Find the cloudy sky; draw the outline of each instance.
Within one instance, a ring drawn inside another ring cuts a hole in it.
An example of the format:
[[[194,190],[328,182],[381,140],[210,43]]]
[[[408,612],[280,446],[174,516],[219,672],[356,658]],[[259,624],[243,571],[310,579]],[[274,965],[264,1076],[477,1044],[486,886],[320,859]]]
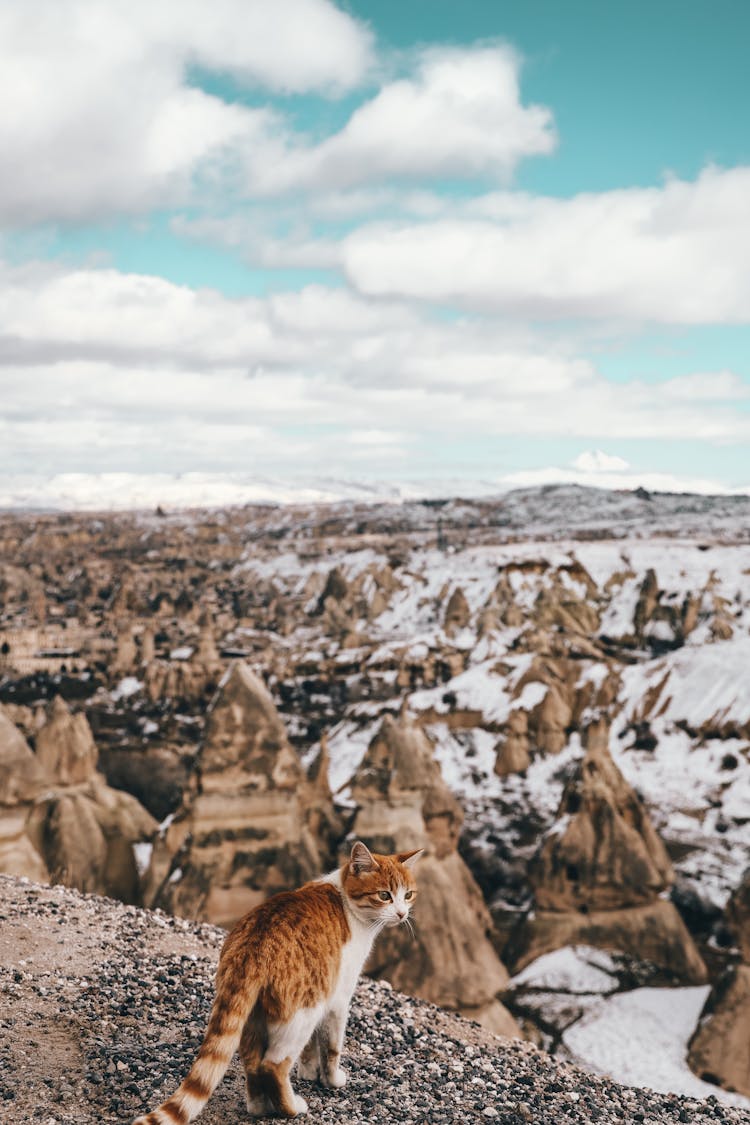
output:
[[[13,482],[56,478],[98,491],[183,473],[182,481],[253,478],[300,482],[331,478],[383,482],[521,484],[566,479],[618,486],[750,489],[750,69],[750,7],[745,0],[615,0],[531,0],[523,4],[486,0],[200,0],[0,0],[0,501]]]

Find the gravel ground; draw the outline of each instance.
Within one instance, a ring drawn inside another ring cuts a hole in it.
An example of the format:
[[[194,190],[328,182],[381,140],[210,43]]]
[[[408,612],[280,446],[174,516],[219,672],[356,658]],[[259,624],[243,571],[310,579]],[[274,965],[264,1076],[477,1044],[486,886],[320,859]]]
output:
[[[224,932],[57,887],[42,886],[0,875],[0,1122],[41,1122],[46,1125],[130,1122],[135,1115],[155,1106],[179,1084],[200,1044],[212,997],[214,971]],[[397,1122],[401,1125],[472,1121],[492,1122],[498,1125],[643,1122],[648,1123],[707,1122],[750,1123],[750,1112],[720,1105],[713,1097],[704,1102],[623,1086],[587,1075],[527,1044],[499,1040],[476,1025],[396,993],[384,984],[363,980],[354,1000],[346,1046],[349,1082],[344,1091],[325,1091],[302,1081],[297,1086],[310,1103],[309,1121],[352,1125]],[[211,1125],[247,1120],[237,1060],[199,1120]]]

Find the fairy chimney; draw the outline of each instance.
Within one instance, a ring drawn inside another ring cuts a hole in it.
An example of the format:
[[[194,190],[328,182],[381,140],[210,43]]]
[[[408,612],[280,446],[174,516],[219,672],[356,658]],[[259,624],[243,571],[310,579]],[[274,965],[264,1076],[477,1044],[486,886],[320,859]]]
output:
[[[662,897],[672,881],[674,872],[663,844],[653,826],[641,799],[625,780],[609,754],[607,721],[599,718],[585,732],[586,752],[564,789],[556,821],[543,840],[530,865],[529,877],[534,893],[534,906],[510,937],[504,954],[515,973],[541,955],[567,945],[586,944],[617,951],[658,966],[671,981],[696,984],[706,981],[706,969],[691,938],[673,903]]]
[[[697,1076],[729,1090],[750,1096],[750,1052],[747,1047],[750,1040],[750,867],[739,886],[732,894],[725,913],[726,925],[733,938],[742,962],[728,967],[713,985],[689,1044],[688,1061],[690,1067]]]
[[[57,695],[46,708],[46,720],[36,736],[36,753],[41,766],[61,785],[72,785],[90,780],[96,769],[98,753],[87,718],[82,712],[73,715],[64,699]]]
[[[117,638],[115,655],[112,670],[116,674],[129,674],[137,663],[137,650],[130,621],[126,618],[120,617],[117,621]]]
[[[214,668],[220,662],[215,640],[213,619],[209,610],[205,610],[202,614],[200,620],[200,629],[197,658],[199,662],[208,668]]]
[[[471,616],[470,608],[464,592],[460,587],[456,587],[451,594],[446,608],[443,626],[446,634],[451,637],[461,630],[467,627],[470,622]]]
[[[395,988],[461,1012],[504,1035],[519,1035],[517,1026],[497,997],[509,978],[489,939],[492,924],[481,892],[456,849],[463,816],[462,808],[445,783],[423,730],[403,715],[397,720],[387,716],[371,743],[351,783],[351,793],[358,806],[351,832],[381,854],[425,849],[417,869],[419,896],[414,916],[415,934],[402,929],[386,931],[378,941],[367,968],[372,976],[388,979]]]
[[[264,683],[244,663],[236,663],[225,676],[209,709],[203,743],[197,756],[195,774],[172,824],[155,851],[146,895],[151,902],[177,914],[229,926],[248,910],[274,893],[294,887],[324,870],[330,861],[311,823],[310,811],[321,802],[307,778],[298,755],[289,742],[282,722]]]
[[[43,769],[23,736],[0,705],[0,872],[24,876],[37,881],[46,881],[49,876],[46,865],[40,853],[33,845],[27,831],[27,822],[35,800],[44,790],[49,781]]]
[[[607,910],[651,902],[672,883],[673,871],[663,843],[655,831],[642,801],[625,780],[611,758],[607,745],[608,728],[604,720],[599,720],[586,731],[586,752],[575,775],[565,786],[556,824],[543,842],[532,864],[530,875],[538,907],[545,910]]]

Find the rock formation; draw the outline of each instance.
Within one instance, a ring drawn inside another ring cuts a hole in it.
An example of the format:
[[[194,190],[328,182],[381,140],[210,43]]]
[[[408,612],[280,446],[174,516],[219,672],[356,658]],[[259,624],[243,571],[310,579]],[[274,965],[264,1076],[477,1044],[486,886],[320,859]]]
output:
[[[38,881],[48,881],[49,874],[43,858],[33,845],[27,830],[29,816],[35,799],[44,789],[48,779],[25,739],[8,717],[4,709],[0,705],[0,872],[25,876]]]
[[[270,895],[296,886],[325,870],[332,862],[326,851],[327,836],[323,826],[335,819],[331,799],[322,792],[322,778],[311,784],[291,743],[264,683],[244,664],[236,663],[224,679],[208,712],[204,741],[196,760],[196,770],[180,809],[155,850],[147,886],[147,900],[183,916],[202,919],[227,926]]]
[[[506,955],[517,971],[542,954],[569,944],[587,944],[621,952],[658,964],[674,979],[696,983],[706,979],[706,970],[693,943],[673,904],[661,896],[674,879],[670,860],[642,802],[614,764],[608,750],[608,725],[601,718],[587,727],[585,755],[564,790],[556,822],[544,838],[530,866],[529,876],[534,892],[535,908],[509,942]]]
[[[134,637],[132,624],[129,619],[123,617],[118,619],[116,624],[117,632],[116,648],[112,665],[112,673],[117,676],[127,675],[135,668],[138,658],[137,649]]]
[[[581,677],[581,660],[567,656],[535,656],[529,668],[516,684],[512,709],[497,744],[495,771],[500,777],[526,769],[536,754],[559,754],[567,743],[572,731],[579,729],[583,716],[593,709],[606,710],[611,706],[617,692],[618,677],[613,673],[596,683]]]
[[[155,833],[156,823],[133,796],[110,788],[96,770],[97,752],[85,715],[72,715],[66,703],[58,696],[48,707],[47,720],[36,735],[38,751],[34,754],[20,733],[0,710],[0,869],[44,881],[50,878],[85,891],[107,894],[132,903],[140,900],[139,878],[133,850],[134,843],[146,841]]]
[[[73,785],[91,780],[95,772],[98,754],[91,730],[85,715],[81,712],[73,715],[61,696],[56,696],[49,707],[47,720],[36,735],[36,753],[38,761],[48,774],[52,775],[60,785]]]
[[[415,934],[400,929],[384,932],[376,946],[367,969],[373,976],[386,978],[397,988],[458,1011],[505,1035],[519,1035],[517,1026],[497,998],[509,979],[489,940],[491,921],[479,889],[456,849],[463,816],[462,809],[445,784],[423,730],[403,716],[398,721],[386,716],[352,780],[351,792],[358,807],[352,831],[376,852],[387,853],[423,848],[425,852],[418,865],[418,904],[413,916]]]
[[[750,1041],[750,964],[740,964],[726,970],[709,994],[696,1030],[691,1039],[688,1052],[688,1063],[698,1077],[733,1091],[750,1096],[750,1051],[747,1046]]]
[[[496,746],[496,754],[495,771],[499,776],[503,777],[509,774],[523,772],[531,763],[528,713],[521,708],[511,711],[505,729],[503,736]]]
[[[446,607],[444,619],[444,629],[447,635],[451,637],[461,630],[467,627],[471,618],[470,606],[461,587],[456,587],[451,594]]]
[[[672,883],[673,871],[664,846],[653,827],[641,800],[625,780],[610,756],[607,745],[608,726],[601,719],[588,728],[586,753],[575,776],[565,786],[556,824],[541,845],[532,864],[530,875],[537,905],[543,910],[611,910],[645,904],[652,901]]]
[[[741,963],[729,966],[712,988],[689,1045],[688,1060],[691,1069],[702,1079],[716,1083],[727,1089],[750,1096],[750,952],[750,868],[748,868],[742,882],[730,899],[726,912],[726,923],[742,959]]]

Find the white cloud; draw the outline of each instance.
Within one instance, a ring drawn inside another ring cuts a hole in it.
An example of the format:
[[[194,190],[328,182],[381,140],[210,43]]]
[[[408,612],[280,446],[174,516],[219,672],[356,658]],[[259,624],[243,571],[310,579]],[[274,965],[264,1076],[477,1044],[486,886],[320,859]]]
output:
[[[415,76],[387,83],[371,100],[357,108],[341,131],[315,145],[306,145],[291,136],[270,162],[264,153],[250,164],[251,191],[264,194],[303,189],[330,192],[393,178],[411,180],[446,177],[465,179],[488,177],[495,181],[507,181],[522,157],[550,153],[557,144],[550,111],[543,106],[523,106],[520,101],[518,56],[508,47],[432,49],[421,55]]]
[[[5,171],[0,182],[0,214],[9,224],[61,219],[88,219],[119,212],[136,212],[187,200],[195,173],[212,176],[216,167],[237,161],[238,154],[273,147],[279,120],[267,109],[231,105],[188,84],[190,65],[232,75],[240,81],[287,91],[339,91],[360,83],[374,62],[371,32],[327,0],[215,0],[209,5],[201,0],[109,0],[104,4],[94,0],[0,0],[0,147]]]
[[[608,473],[626,470],[630,467],[628,462],[621,457],[608,454],[599,449],[594,451],[585,451],[578,455],[573,462],[573,467],[584,473]]]
[[[680,323],[746,323],[750,318],[750,208],[750,166],[727,170],[707,168],[694,183],[672,180],[660,188],[621,190],[560,199],[501,193],[468,203],[458,218],[442,217],[434,221],[373,224],[356,230],[344,241],[343,258],[347,278],[362,294],[440,301],[531,318],[603,318]]]
[[[581,439],[603,447],[630,438],[710,444],[750,442],[750,412],[736,409],[741,386],[731,373],[718,373],[713,398],[695,394],[713,375],[680,376],[659,384],[607,382],[590,361],[558,352],[547,342],[483,318],[436,321],[396,302],[368,302],[348,292],[317,287],[266,298],[231,299],[209,290],[198,291],[157,278],[121,274],[113,270],[65,270],[29,266],[0,269],[0,366],[3,394],[0,442],[7,466],[17,471],[114,470],[136,463],[143,471],[247,468],[250,464],[266,471],[326,467],[384,473],[396,458],[417,465],[421,451],[432,445],[436,466],[454,443],[490,442],[503,436]],[[574,471],[616,478],[626,467],[610,454],[595,452],[580,457]]]

